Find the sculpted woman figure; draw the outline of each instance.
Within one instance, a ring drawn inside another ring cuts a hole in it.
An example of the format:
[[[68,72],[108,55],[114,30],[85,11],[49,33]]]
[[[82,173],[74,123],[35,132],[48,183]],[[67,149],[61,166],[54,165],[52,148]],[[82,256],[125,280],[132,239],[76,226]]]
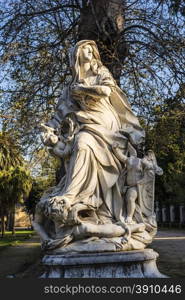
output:
[[[44,144],[50,147],[50,151],[55,155],[62,157],[65,162],[65,173],[58,185],[52,188],[45,193],[37,205],[34,226],[43,240],[43,248],[56,252],[81,251],[113,251],[133,249],[141,249],[151,242],[157,225],[151,223],[150,230],[146,230],[146,224],[154,213],[150,211],[150,218],[140,218],[130,224],[126,223],[127,213],[122,191],[124,183],[122,179],[126,168],[125,161],[115,153],[113,145],[121,149],[123,155],[129,156],[129,145],[135,148],[144,141],[144,133],[125,96],[106,67],[102,64],[95,41],[84,40],[77,43],[71,52],[72,80],[63,92],[58,104],[54,117],[46,124],[42,126],[44,130],[42,137]],[[142,217],[142,206],[139,213]]]

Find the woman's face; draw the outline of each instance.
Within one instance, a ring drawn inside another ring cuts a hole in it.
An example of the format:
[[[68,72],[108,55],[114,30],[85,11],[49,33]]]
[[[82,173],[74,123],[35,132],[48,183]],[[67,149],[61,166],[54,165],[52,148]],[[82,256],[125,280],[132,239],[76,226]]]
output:
[[[91,62],[91,61],[93,57],[93,50],[91,46],[89,45],[87,45],[82,48],[82,52],[81,57],[83,62]]]

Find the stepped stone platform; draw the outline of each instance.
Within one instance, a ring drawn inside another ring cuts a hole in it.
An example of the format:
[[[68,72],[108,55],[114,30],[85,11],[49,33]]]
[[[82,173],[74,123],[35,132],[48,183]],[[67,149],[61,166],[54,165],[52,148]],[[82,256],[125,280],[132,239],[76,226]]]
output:
[[[58,254],[53,254],[45,255],[42,260],[42,264],[44,265],[45,271],[41,276],[41,278],[163,278],[167,277],[159,272],[156,265],[156,260],[159,254],[151,249],[145,249],[143,250],[127,251],[121,252],[117,252],[89,253],[91,254],[83,253],[74,253],[62,255]]]

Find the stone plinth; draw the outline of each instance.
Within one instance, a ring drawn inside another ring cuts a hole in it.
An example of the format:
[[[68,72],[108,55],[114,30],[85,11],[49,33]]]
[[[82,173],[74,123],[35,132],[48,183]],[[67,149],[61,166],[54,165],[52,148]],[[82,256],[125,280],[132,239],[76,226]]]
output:
[[[137,251],[113,252],[93,253],[89,254],[85,253],[74,253],[62,255],[45,255],[42,260],[42,262],[45,267],[45,272],[40,278],[160,278],[167,277],[159,272],[156,265],[156,260],[159,254],[150,249],[145,249],[141,251]]]

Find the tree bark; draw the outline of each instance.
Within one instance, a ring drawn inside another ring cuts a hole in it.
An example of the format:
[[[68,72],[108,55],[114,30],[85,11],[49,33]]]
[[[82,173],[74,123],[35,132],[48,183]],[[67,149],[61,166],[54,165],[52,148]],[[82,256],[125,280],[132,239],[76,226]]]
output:
[[[13,214],[12,210],[9,214],[8,230],[11,231],[12,231],[13,225]]]
[[[12,234],[14,237],[15,233],[15,203],[12,210]]]
[[[4,214],[2,214],[1,217],[1,237],[3,238],[4,237],[5,229],[5,221]]]
[[[11,211],[8,216],[8,218],[7,227],[8,231],[12,231],[13,225],[13,216],[12,211]]]
[[[91,0],[89,1],[83,1],[83,8],[81,9],[81,13],[79,26],[78,33],[78,39],[81,40],[88,39],[95,40],[98,46],[100,52],[101,58],[104,64],[112,73],[114,77],[117,81],[119,83],[121,72],[123,62],[127,55],[128,51],[126,43],[124,39],[123,33],[125,21],[124,14],[124,0]]]
[[[7,222],[6,223],[6,230],[10,231],[9,230],[10,226],[10,213],[7,213],[6,218]]]

